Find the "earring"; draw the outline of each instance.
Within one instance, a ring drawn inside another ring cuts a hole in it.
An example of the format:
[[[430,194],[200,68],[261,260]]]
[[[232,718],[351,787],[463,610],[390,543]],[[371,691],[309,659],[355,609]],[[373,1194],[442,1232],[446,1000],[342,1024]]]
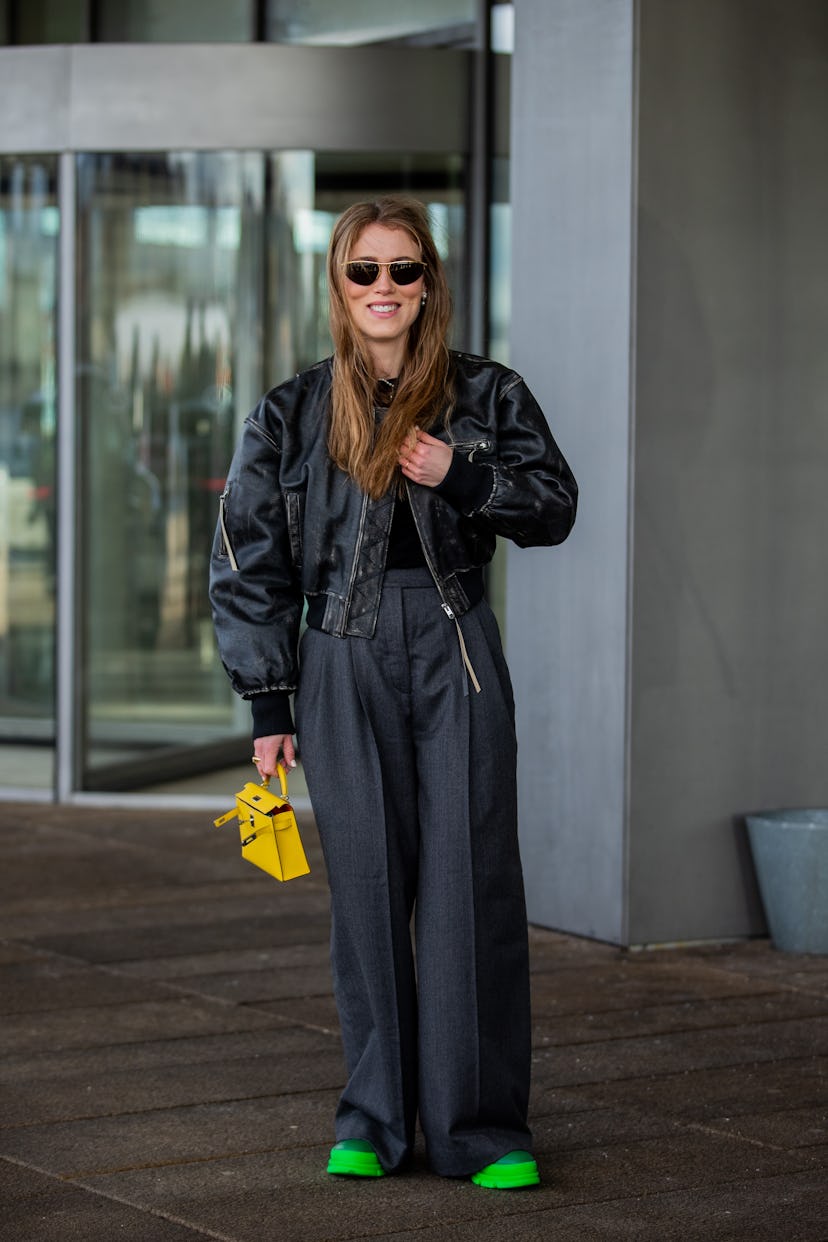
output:
[[[427,295],[428,297],[427,291],[424,291],[421,300],[421,306],[422,308],[425,304],[427,300]]]

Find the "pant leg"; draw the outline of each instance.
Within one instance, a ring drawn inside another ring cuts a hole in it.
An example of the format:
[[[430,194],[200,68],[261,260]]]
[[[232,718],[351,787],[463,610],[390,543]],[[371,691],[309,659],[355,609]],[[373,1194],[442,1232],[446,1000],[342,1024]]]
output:
[[[305,774],[327,866],[331,895],[331,964],[348,1077],[336,1114],[336,1138],[365,1138],[373,1144],[383,1166],[390,1171],[404,1163],[413,1147],[417,1105],[417,1000],[410,923],[417,885],[418,847],[416,772],[411,734],[407,658],[400,634],[401,592],[384,589],[375,639],[335,638],[311,629],[302,640],[300,688],[296,698],[297,728]]]
[[[523,880],[517,839],[516,752],[512,690],[494,615],[484,601],[462,620],[465,643],[483,691],[478,695],[467,685],[455,629],[423,591],[405,593],[412,632],[416,604],[418,630],[408,638],[413,661],[412,713],[419,786],[420,858],[416,921],[419,1010],[419,1106],[431,1165],[439,1174],[457,1176],[471,1173],[510,1150],[532,1147],[527,1118],[531,1053],[528,946]]]
[[[431,1162],[436,1171],[452,1177],[471,1173],[510,1149],[532,1144],[526,1124],[530,1054],[527,934],[515,816],[514,725],[510,684],[493,616],[484,603],[462,620],[467,646],[484,692],[469,693],[454,626],[443,614],[435,588],[400,590],[385,587],[375,639],[338,640],[312,631],[304,637],[297,722],[308,783],[328,867],[332,898],[332,964],[349,1076],[337,1113],[337,1136],[372,1140],[386,1169],[397,1168],[411,1148],[417,1095]],[[419,1019],[409,935],[409,918],[416,893]]]

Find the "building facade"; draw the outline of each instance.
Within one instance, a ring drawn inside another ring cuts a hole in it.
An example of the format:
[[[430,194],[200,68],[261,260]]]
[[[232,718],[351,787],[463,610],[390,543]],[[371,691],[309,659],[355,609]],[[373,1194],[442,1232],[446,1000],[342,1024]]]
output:
[[[556,552],[501,549],[490,582],[517,688],[522,833],[532,920],[625,944],[749,935],[764,930],[740,815],[759,806],[826,803],[824,634],[828,631],[825,367],[824,132],[828,109],[828,12],[821,0],[447,0],[423,2],[240,0],[230,3],[5,0],[0,15],[0,355],[0,797],[75,800],[209,798],[248,754],[248,709],[232,696],[214,649],[203,583],[218,497],[239,424],[260,392],[328,351],[323,259],[332,218],[356,197],[407,191],[428,202],[455,292],[455,344],[513,362],[537,394],[582,486],[581,514],[570,541]]]

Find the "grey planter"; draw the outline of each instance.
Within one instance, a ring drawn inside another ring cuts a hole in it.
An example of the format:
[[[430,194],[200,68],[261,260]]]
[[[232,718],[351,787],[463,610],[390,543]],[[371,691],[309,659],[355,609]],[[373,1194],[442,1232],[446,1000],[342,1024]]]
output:
[[[788,809],[750,814],[746,816],[750,845],[770,934],[776,948],[785,952],[815,954],[828,954],[828,809]]]

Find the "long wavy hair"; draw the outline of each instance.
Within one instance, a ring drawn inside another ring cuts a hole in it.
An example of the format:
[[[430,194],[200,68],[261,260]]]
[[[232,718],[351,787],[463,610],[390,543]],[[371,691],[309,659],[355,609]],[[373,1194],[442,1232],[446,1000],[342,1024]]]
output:
[[[327,260],[331,331],[335,347],[328,446],[331,459],[375,500],[386,494],[399,477],[397,463],[399,448],[415,426],[427,429],[442,410],[448,418],[451,402],[447,337],[451,318],[451,298],[443,266],[434,243],[425,206],[415,200],[390,195],[373,201],[355,203],[340,216],[333,229]],[[378,426],[375,414],[377,380],[363,339],[355,329],[343,287],[345,277],[343,267],[364,229],[372,223],[405,230],[415,243],[426,268],[423,287],[428,296],[408,334],[405,356],[391,403]]]

